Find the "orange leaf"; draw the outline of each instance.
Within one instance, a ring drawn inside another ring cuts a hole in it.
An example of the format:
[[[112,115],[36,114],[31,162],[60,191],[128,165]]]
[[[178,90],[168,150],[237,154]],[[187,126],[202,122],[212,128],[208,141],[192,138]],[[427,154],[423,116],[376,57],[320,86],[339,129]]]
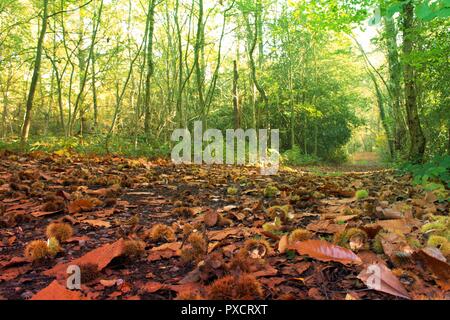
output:
[[[91,210],[94,206],[94,205],[91,200],[85,199],[77,199],[79,200],[75,200],[69,203],[68,208],[69,213],[71,214],[78,213],[78,212]]]
[[[147,282],[143,287],[143,290],[148,293],[153,293],[163,288],[164,285],[162,283],[150,281],[151,282]]]
[[[241,229],[239,228],[227,228],[229,229],[219,230],[208,231],[208,236],[209,240],[214,241],[212,240],[220,241],[226,238],[231,235],[235,235],[239,233],[240,233]]]
[[[323,261],[332,261],[339,262],[343,264],[361,264],[362,262],[360,258],[354,253],[351,250],[335,245],[323,240],[306,240],[308,241],[297,242],[290,246],[294,249],[300,254],[303,255],[307,255],[318,260]]]
[[[284,253],[286,251],[288,243],[288,237],[287,235],[283,235],[280,240],[278,244],[278,250],[280,253]]]
[[[67,289],[63,286],[59,284],[55,279],[52,283],[34,295],[30,300],[83,300],[82,294],[78,291],[72,291]]]
[[[124,241],[125,240],[121,239],[111,244],[106,244],[98,248],[91,251],[79,258],[67,263],[55,265],[52,269],[43,272],[44,275],[51,276],[67,276],[66,272],[69,265],[78,265],[93,264],[97,265],[98,272],[99,271],[103,270],[113,259],[122,255],[124,250]]]

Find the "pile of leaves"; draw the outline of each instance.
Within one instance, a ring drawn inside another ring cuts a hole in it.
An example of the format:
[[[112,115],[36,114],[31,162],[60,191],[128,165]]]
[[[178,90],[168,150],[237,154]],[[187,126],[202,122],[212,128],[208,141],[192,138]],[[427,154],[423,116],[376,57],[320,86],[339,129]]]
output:
[[[102,157],[34,152],[27,155],[1,152],[0,160],[0,297],[4,299],[370,299],[445,299],[450,297],[450,228],[448,194],[445,199],[412,183],[408,176],[398,177],[392,171],[348,172],[338,175],[322,175],[290,169],[284,170],[275,176],[261,176],[257,167],[175,165],[164,160],[154,161],[107,156]],[[81,289],[66,287],[67,280],[73,273],[73,265],[81,270]]]

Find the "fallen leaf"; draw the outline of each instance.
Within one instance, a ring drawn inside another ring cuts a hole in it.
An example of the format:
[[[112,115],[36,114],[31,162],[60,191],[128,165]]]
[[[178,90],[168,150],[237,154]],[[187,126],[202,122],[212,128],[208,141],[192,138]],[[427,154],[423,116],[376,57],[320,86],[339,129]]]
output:
[[[450,266],[447,262],[443,261],[439,254],[433,251],[434,248],[424,248],[413,254],[416,259],[424,261],[426,265],[432,272],[437,278],[437,282],[443,290],[450,290]]]
[[[150,281],[152,282],[147,282],[142,288],[145,292],[149,293],[153,293],[163,288],[165,286],[161,283],[157,282]]]
[[[86,223],[92,226],[97,227],[102,227],[109,228],[111,227],[111,223],[103,220],[88,220],[90,219],[81,221],[82,223]]]
[[[336,233],[340,233],[344,231],[346,227],[346,224],[336,224],[334,223],[330,220],[320,220],[311,223],[307,225],[306,229],[310,230],[315,232],[332,234]]]
[[[58,210],[56,211],[49,211],[51,212],[43,211],[36,211],[31,213],[32,216],[37,218],[45,216],[52,215],[58,213],[59,213],[63,210]]]
[[[401,297],[406,299],[410,299],[409,295],[397,277],[393,274],[391,270],[383,264],[371,264],[364,269],[358,276],[358,280],[359,279],[365,283],[368,288],[378,291]]]
[[[121,239],[113,243],[106,244],[87,253],[81,257],[70,262],[62,264],[58,264],[51,269],[43,272],[44,275],[51,276],[63,277],[67,276],[67,267],[71,265],[78,265],[93,264],[97,265],[97,270],[100,271],[104,269],[113,259],[122,255],[124,248],[124,241],[125,240]]]
[[[288,244],[288,237],[287,235],[283,235],[280,239],[280,240],[278,244],[278,250],[280,253],[284,253],[286,251]]]
[[[100,282],[103,286],[108,287],[112,287],[112,286],[116,285],[117,281],[118,280],[107,280],[101,279]]]
[[[94,204],[91,200],[85,199],[78,199],[69,203],[68,208],[68,210],[70,214],[78,213],[83,211],[87,211],[91,210],[94,206]]]
[[[351,250],[335,245],[323,240],[307,240],[305,241],[297,242],[289,246],[297,251],[301,255],[307,255],[312,258],[322,261],[332,261],[339,262],[343,264],[361,264],[362,262],[360,258],[354,253]]]
[[[376,223],[384,229],[393,232],[399,232],[403,234],[406,234],[411,232],[413,228],[418,226],[418,222],[414,219],[393,219],[389,220],[381,220]]]
[[[166,243],[154,248],[150,249],[147,259],[148,262],[156,261],[162,259],[168,259],[173,257],[178,256],[181,254],[181,247],[182,243],[180,242],[173,242],[171,243]]]
[[[236,235],[240,233],[240,228],[227,228],[229,229],[219,230],[213,230],[208,232],[208,237],[210,241],[220,241],[232,235]]]
[[[48,286],[37,293],[30,300],[86,300],[79,291],[73,291],[69,290],[65,287],[59,284],[57,280],[55,280],[48,285]]]

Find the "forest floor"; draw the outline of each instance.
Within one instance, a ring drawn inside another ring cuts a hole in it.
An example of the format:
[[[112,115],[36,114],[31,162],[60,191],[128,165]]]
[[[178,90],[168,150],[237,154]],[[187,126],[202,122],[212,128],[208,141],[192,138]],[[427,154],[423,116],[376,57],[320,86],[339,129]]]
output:
[[[224,298],[267,299],[450,299],[450,271],[448,250],[426,247],[429,237],[449,230],[449,204],[432,193],[412,185],[409,176],[397,176],[392,170],[351,165],[347,170],[284,168],[276,176],[260,176],[258,168],[247,167],[174,165],[166,160],[150,161],[109,156],[99,157],[70,154],[47,154],[37,152],[25,155],[0,152],[0,299],[220,299]],[[47,240],[46,227],[54,221],[69,223],[73,228],[73,235],[61,243],[61,250],[54,256],[34,261],[24,255],[25,245],[34,240]],[[66,289],[67,269],[68,265],[79,265],[82,272],[82,290]],[[155,223],[170,226],[174,234],[163,228],[154,228]],[[366,286],[373,284],[373,267],[376,267],[374,291]],[[296,233],[297,239],[292,236],[294,229],[304,230]],[[241,273],[250,273],[253,277],[243,277]]]

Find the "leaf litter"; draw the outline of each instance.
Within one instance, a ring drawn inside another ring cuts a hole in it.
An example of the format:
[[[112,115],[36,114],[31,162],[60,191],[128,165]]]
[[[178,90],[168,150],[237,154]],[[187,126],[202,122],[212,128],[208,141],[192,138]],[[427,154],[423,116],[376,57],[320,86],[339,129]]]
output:
[[[228,283],[233,287],[244,286],[252,297],[274,299],[450,299],[449,234],[448,203],[412,184],[408,177],[397,177],[393,171],[347,172],[339,176],[323,175],[298,170],[280,171],[276,177],[260,176],[257,169],[249,167],[174,165],[165,160],[129,159],[113,156],[82,156],[75,154],[56,155],[36,152],[24,156],[2,151],[0,168],[0,296],[11,299],[206,299],[215,297],[214,292],[226,292]],[[31,242],[38,240],[48,241],[45,229],[52,222],[67,224],[73,228],[73,236],[59,243],[56,251],[44,246],[42,257],[35,252],[31,261],[24,255]],[[67,267],[78,264],[82,272],[81,290],[66,289]],[[375,265],[379,269],[379,287],[373,287],[370,272]],[[357,197],[357,190],[367,190],[367,197]],[[230,292],[232,299],[243,295],[235,289]],[[148,232],[157,224],[166,226],[153,229],[153,236]],[[267,185],[277,192],[268,193]]]

